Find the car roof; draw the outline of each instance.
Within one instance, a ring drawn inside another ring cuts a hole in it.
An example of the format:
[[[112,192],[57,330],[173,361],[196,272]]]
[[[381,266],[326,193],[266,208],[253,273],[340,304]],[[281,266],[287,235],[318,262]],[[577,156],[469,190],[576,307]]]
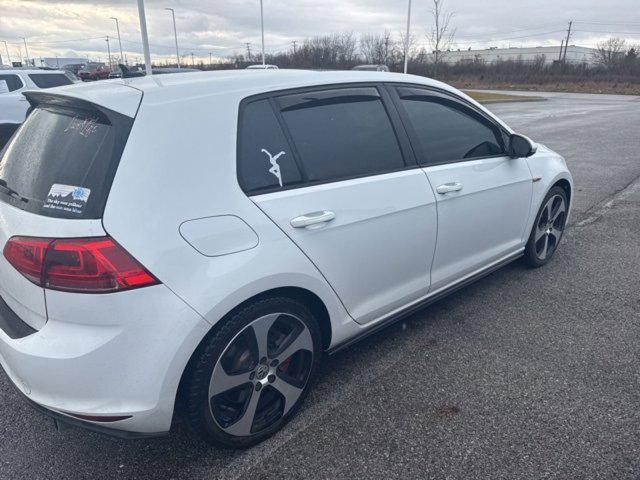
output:
[[[81,98],[133,117],[138,105],[130,103],[132,97],[126,91],[134,89],[143,94],[146,102],[151,104],[174,103],[181,98],[192,100],[202,98],[221,96],[238,102],[242,99],[253,95],[290,89],[330,85],[368,83],[406,83],[434,87],[462,96],[482,110],[494,117],[488,110],[463,93],[444,83],[426,77],[396,73],[373,71],[328,71],[273,69],[203,71],[106,80],[88,83],[81,83],[49,89],[48,93]]]
[[[63,70],[40,69],[28,68],[17,68],[13,67],[7,68],[0,68],[0,74],[14,74],[18,73],[33,74],[37,74],[44,73],[44,74],[67,73]]]
[[[395,73],[367,71],[350,71],[277,70],[261,69],[250,70],[248,69],[205,72],[178,73],[132,78],[114,81],[142,91],[148,99],[152,97],[160,101],[170,99],[174,100],[182,96],[189,98],[214,95],[229,95],[241,97],[281,90],[346,83],[387,82],[411,83],[434,86],[448,90],[454,90],[448,85],[425,77]],[[87,88],[84,84],[72,88]]]

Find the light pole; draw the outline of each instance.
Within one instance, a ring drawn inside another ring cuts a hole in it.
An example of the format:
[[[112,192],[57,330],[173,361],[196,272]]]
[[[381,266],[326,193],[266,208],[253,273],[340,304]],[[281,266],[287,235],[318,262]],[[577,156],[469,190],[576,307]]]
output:
[[[108,37],[107,35],[106,40],[108,51],[108,57],[109,69],[111,72],[112,68],[112,60],[110,47],[110,43],[109,36]]]
[[[24,42],[25,49],[27,62],[27,66],[29,66],[30,62],[29,54],[27,44],[26,39],[27,38],[23,37],[22,38]]]
[[[119,44],[120,54],[120,62],[125,64],[124,59],[123,51],[122,47],[121,38],[118,19],[115,17],[109,17],[115,21],[117,30]]]
[[[408,0],[408,7],[407,24],[405,41],[404,50],[404,73],[406,74],[408,70],[408,62],[409,50],[410,34],[411,14],[411,10],[412,0]]]
[[[140,24],[143,46],[145,61],[146,75],[153,75],[152,68],[147,29],[146,18],[144,3],[144,0],[138,0],[138,7]]]
[[[264,23],[263,4],[263,0],[260,0],[260,5],[261,23],[261,27],[262,49],[262,64],[264,67],[265,63],[265,50],[264,29]]]
[[[12,63],[9,51],[8,46],[6,41],[3,41],[3,42],[5,46],[5,50],[7,55],[8,63],[9,61],[9,66],[12,66]]]
[[[180,67],[180,59],[178,43],[177,32],[175,17],[175,13],[173,8],[166,8],[164,9],[170,11],[172,15],[174,31],[175,45],[176,50],[177,66],[178,70]]]

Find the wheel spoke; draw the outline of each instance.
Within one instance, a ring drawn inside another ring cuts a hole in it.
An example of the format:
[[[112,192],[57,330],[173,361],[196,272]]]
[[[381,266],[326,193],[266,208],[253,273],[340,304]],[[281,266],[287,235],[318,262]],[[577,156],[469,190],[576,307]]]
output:
[[[534,239],[536,243],[546,234],[546,229],[537,227],[536,230],[535,239]]]
[[[552,212],[550,219],[550,221],[555,223],[555,222],[559,216],[565,212],[565,205],[563,200],[561,199],[560,203],[559,203],[557,208]]]
[[[289,344],[280,354],[276,356],[279,363],[283,362],[300,350],[304,350],[313,351],[313,345],[311,335],[308,329],[304,328]]]
[[[550,233],[550,235],[554,237],[555,241],[556,246],[557,245],[559,241],[562,234],[562,230],[555,227],[552,227]]]
[[[259,401],[262,392],[252,391],[251,397],[244,413],[241,418],[224,430],[228,433],[238,436],[247,436],[251,434],[251,430]]]
[[[209,399],[219,394],[237,387],[250,381],[249,377],[249,373],[245,373],[234,375],[228,375],[220,363],[217,363],[215,367],[209,387]]]
[[[272,325],[280,315],[278,312],[274,314],[270,314],[260,318],[251,325],[253,331],[256,338],[257,347],[258,347],[259,358],[268,357],[268,333]]]
[[[546,221],[549,222],[552,217],[552,213],[553,203],[554,198],[551,198],[547,203],[545,207],[547,216],[546,217]]]
[[[285,400],[284,414],[286,414],[288,411],[295,403],[300,396],[303,390],[302,388],[299,388],[289,383],[284,380],[279,376],[277,376],[276,381],[271,385],[276,389],[284,396]]]
[[[547,255],[549,240],[549,236],[545,234],[543,242],[543,247],[539,255],[540,259],[542,260],[546,259]]]

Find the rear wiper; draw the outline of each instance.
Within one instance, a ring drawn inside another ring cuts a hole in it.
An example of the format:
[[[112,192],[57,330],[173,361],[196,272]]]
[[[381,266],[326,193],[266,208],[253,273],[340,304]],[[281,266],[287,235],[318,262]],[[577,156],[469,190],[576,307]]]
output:
[[[15,190],[8,186],[6,180],[2,179],[0,179],[0,188],[2,188],[6,191],[8,195],[19,199],[20,200],[25,203],[29,203],[29,199],[21,195]]]

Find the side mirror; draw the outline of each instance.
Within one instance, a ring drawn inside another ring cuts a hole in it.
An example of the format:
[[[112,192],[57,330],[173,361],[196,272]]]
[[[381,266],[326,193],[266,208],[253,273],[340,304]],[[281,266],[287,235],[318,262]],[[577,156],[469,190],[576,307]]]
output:
[[[509,138],[509,155],[514,158],[519,158],[528,157],[536,153],[537,149],[537,144],[527,137],[523,135],[517,134],[512,134]]]

